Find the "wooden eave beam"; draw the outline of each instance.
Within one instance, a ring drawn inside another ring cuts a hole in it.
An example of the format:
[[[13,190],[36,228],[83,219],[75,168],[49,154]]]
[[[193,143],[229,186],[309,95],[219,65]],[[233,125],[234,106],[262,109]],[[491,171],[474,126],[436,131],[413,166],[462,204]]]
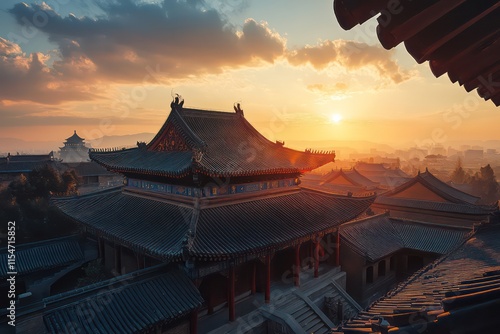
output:
[[[436,21],[466,1],[467,0],[443,0],[439,1],[420,1],[404,2],[400,4],[400,13],[390,15],[390,11],[378,17],[377,35],[383,47],[389,50],[423,30],[428,26]]]
[[[440,47],[500,7],[500,3],[495,0],[484,0],[480,3],[475,1],[469,1],[458,7],[411,38],[405,41],[405,46],[407,50],[419,64],[432,58],[431,55]],[[466,14],[467,18],[463,19]]]
[[[438,77],[449,71],[449,69],[457,64],[461,64],[470,63],[470,59],[474,59],[481,51],[483,45],[492,43],[493,41],[497,39],[500,33],[500,27],[495,28],[491,26],[497,24],[492,20],[483,20],[475,25],[473,29],[469,29],[456,37],[448,43],[444,45],[433,54],[433,59],[429,60],[429,65],[434,75]]]

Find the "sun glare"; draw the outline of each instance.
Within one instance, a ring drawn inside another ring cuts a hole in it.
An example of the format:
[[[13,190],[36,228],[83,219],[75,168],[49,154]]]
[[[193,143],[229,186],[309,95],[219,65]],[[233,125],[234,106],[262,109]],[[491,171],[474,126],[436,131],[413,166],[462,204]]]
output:
[[[342,119],[342,115],[337,113],[330,115],[330,119],[331,123],[333,123],[338,124]]]

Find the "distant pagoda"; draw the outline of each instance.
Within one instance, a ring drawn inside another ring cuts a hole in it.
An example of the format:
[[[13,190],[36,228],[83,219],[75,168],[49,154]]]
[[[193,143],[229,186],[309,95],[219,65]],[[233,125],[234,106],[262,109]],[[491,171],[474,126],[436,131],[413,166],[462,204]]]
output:
[[[60,157],[63,162],[71,163],[69,162],[85,162],[89,160],[88,152],[89,148],[85,144],[84,139],[77,135],[76,130],[74,130],[74,134],[70,137],[66,139],[64,143],[64,147],[60,147]]]

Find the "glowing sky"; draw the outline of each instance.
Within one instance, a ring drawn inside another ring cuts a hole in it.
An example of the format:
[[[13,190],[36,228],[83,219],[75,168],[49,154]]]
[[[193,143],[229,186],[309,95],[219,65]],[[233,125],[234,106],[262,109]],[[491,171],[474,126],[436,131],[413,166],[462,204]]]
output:
[[[27,4],[9,0],[1,0],[0,10],[0,138],[21,138],[27,140],[61,140],[71,135],[75,128],[82,137],[90,139],[106,135],[119,135],[158,131],[168,113],[172,93],[180,93],[185,99],[185,106],[230,111],[235,102],[241,102],[246,118],[271,140],[332,140],[332,148],[336,140],[368,140],[398,146],[444,144],[449,140],[497,139],[498,108],[450,81],[446,76],[435,79],[426,64],[417,65],[401,45],[389,52],[381,47],[374,32],[375,21],[343,32],[332,11],[332,0],[215,1],[107,1],[59,0]]]

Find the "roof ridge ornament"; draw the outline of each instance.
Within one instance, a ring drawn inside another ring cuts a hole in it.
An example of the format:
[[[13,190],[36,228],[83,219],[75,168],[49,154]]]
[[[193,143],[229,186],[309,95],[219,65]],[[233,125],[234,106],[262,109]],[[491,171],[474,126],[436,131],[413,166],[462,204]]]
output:
[[[172,109],[177,109],[178,107],[180,111],[183,108],[184,100],[181,95],[180,95],[176,93],[175,96],[172,101],[170,105]]]
[[[235,111],[235,113],[243,117],[244,115],[243,109],[241,109],[241,106],[239,102],[234,104],[233,103],[233,107]]]

